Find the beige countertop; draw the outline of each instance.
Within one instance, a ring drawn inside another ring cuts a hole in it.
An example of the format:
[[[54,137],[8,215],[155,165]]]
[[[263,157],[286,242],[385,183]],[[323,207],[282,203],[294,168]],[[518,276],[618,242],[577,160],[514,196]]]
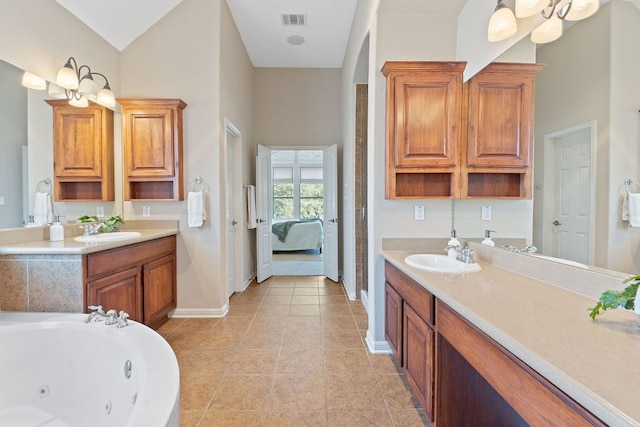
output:
[[[139,231],[141,235],[136,237],[104,242],[92,242],[88,243],[78,242],[74,240],[76,236],[68,236],[62,241],[56,242],[52,242],[48,240],[41,240],[9,245],[0,246],[0,255],[78,255],[101,251],[178,234],[178,230],[174,228],[165,228],[149,229],[141,228],[139,229],[128,229],[124,231]]]
[[[414,252],[398,250],[384,250],[382,256],[491,337],[606,423],[613,426],[640,426],[640,331],[635,314],[625,310],[609,310],[595,321],[590,319],[587,308],[594,306],[596,301],[592,298],[479,260],[482,271],[464,274],[450,274],[434,273],[411,267],[404,262],[404,258]]]

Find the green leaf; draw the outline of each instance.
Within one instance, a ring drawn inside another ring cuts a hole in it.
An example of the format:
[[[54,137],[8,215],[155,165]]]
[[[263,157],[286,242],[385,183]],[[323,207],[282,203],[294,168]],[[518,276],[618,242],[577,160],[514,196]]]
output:
[[[596,316],[603,314],[607,310],[621,307],[628,310],[633,310],[635,305],[635,299],[640,283],[640,276],[636,275],[629,278],[623,281],[623,284],[634,282],[621,291],[611,290],[607,290],[602,293],[595,307],[587,309],[590,311],[590,317],[595,320]]]

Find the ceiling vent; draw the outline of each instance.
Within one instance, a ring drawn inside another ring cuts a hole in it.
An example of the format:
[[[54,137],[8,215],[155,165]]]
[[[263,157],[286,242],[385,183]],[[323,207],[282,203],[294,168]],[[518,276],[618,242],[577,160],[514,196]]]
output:
[[[306,26],[306,14],[302,13],[290,14],[292,13],[281,13],[282,23],[285,26]]]

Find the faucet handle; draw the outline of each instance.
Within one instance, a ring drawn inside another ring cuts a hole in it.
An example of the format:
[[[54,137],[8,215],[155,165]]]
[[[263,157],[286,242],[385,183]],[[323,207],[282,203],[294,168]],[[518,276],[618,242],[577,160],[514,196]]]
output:
[[[116,310],[115,309],[111,309],[106,312],[107,320],[105,321],[105,325],[112,325],[116,323],[117,323],[117,318],[118,314]]]
[[[117,319],[117,327],[120,328],[125,327],[129,324],[128,323],[129,314],[121,310]]]

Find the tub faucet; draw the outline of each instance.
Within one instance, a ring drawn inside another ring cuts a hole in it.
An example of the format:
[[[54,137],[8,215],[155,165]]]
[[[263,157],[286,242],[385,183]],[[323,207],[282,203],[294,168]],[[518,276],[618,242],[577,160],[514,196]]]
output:
[[[97,317],[99,317],[103,319],[108,317],[107,316],[106,314],[103,310],[102,305],[97,305],[99,306],[89,306],[88,308],[91,310],[95,310],[88,315],[84,322],[87,323],[91,323]],[[100,319],[96,320],[94,321],[100,321]]]
[[[98,322],[104,320],[105,325],[117,325],[118,328],[125,327],[128,325],[129,314],[121,310],[119,313],[113,309],[109,310],[105,313],[103,310],[102,306],[98,305],[99,306],[89,306],[88,308],[91,310],[96,310],[89,314],[85,320],[85,323],[90,323],[94,321]]]

